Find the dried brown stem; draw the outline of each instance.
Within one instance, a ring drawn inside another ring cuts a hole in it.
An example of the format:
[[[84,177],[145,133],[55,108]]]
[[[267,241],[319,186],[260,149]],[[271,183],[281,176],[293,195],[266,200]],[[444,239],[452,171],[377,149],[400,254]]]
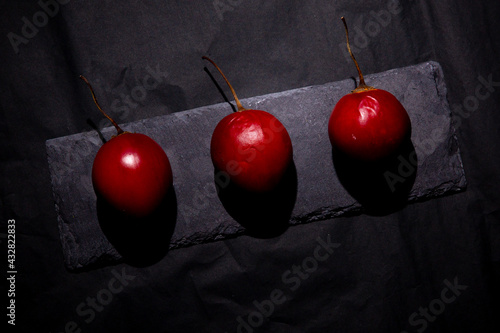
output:
[[[222,71],[217,65],[214,61],[209,58],[205,56],[203,56],[202,59],[209,61],[219,72],[222,76],[229,87],[231,91],[237,105],[237,111],[241,111],[246,110],[242,105],[237,96],[235,92],[235,91]]]
[[[348,51],[355,65],[358,72],[360,83],[359,81],[359,85],[354,91],[354,92],[366,90],[371,90],[375,88],[366,85],[363,75],[356,59],[355,58],[354,54],[353,54],[350,46],[348,29],[345,18],[341,16],[341,19],[343,22],[345,29],[347,44]]]
[[[113,125],[116,129],[117,131],[117,135],[123,134],[124,132],[119,126],[110,116],[106,114],[100,106],[97,100],[93,89],[91,85],[87,79],[82,75],[78,76],[86,83],[89,88],[93,98],[94,102],[99,110]]]

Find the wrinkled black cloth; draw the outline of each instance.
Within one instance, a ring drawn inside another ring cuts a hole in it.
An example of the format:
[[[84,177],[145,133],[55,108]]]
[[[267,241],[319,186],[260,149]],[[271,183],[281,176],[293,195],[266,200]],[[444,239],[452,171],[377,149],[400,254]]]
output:
[[[0,223],[5,234],[8,219],[16,219],[16,331],[25,332],[293,332],[498,332],[500,293],[500,171],[500,129],[500,35],[500,4],[496,1],[317,1],[313,2],[283,1],[92,1],[44,0],[3,3],[1,20],[0,117],[1,186]],[[468,185],[462,193],[410,205],[391,215],[344,217],[292,227],[278,237],[267,239],[246,236],[172,251],[153,266],[137,267],[124,264],[78,273],[68,272],[64,266],[45,150],[45,140],[92,130],[92,123],[99,127],[107,125],[93,104],[88,91],[77,75],[84,74],[94,84],[101,103],[120,124],[221,102],[221,96],[206,71],[201,56],[208,55],[220,65],[242,98],[346,79],[358,75],[345,49],[345,35],[340,16],[346,16],[354,51],[364,73],[374,73],[433,60],[442,65]],[[2,248],[6,251],[7,240],[2,237]]]

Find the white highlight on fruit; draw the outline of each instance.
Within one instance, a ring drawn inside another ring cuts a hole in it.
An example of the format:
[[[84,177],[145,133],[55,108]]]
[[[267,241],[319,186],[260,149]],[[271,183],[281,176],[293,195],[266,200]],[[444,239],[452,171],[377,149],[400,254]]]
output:
[[[360,115],[360,123],[361,125],[365,125],[367,123],[368,119],[377,115],[377,111],[379,110],[379,104],[377,100],[371,96],[366,96],[360,103],[358,108]]]
[[[124,155],[122,159],[122,164],[130,168],[134,168],[138,166],[140,161],[138,157],[134,154],[129,153],[129,154]]]

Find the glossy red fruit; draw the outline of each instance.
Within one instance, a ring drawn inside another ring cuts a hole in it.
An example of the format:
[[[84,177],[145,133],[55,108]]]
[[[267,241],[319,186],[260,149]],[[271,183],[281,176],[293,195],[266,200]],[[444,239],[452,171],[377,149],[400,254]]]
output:
[[[329,119],[328,130],[331,143],[336,150],[357,159],[375,161],[388,156],[395,152],[409,136],[411,128],[410,120],[406,111],[397,98],[387,91],[378,89],[350,93],[342,97],[336,105]]]
[[[215,167],[228,173],[234,183],[247,190],[259,192],[272,190],[282,178],[292,159],[292,146],[290,138],[284,126],[272,115],[267,112],[259,110],[246,110],[228,115],[219,122],[214,131],[211,142],[211,157]]]
[[[144,134],[134,133],[123,133],[106,142],[99,150],[94,160],[92,171],[92,181],[96,194],[118,210],[135,217],[145,217],[153,213],[161,203],[172,184],[173,178],[170,163],[163,149],[152,139]]]
[[[234,90],[218,66],[210,58],[202,57],[214,65],[223,77],[230,88],[237,104],[239,110],[223,118],[216,127],[213,133],[211,143],[211,157],[215,168],[226,173],[234,184],[245,190],[253,192],[265,192],[273,190],[282,179],[293,159],[293,151],[290,137],[284,125],[275,117],[266,111],[246,109],[242,106],[236,95]]]
[[[334,149],[354,159],[370,161],[379,161],[392,154],[400,148],[404,141],[409,139],[411,134],[411,124],[407,111],[394,95],[384,90],[371,87],[365,84],[363,76],[355,58],[351,51],[349,43],[347,26],[343,17],[342,18],[345,26],[347,39],[347,47],[359,73],[360,83],[358,87],[349,94],[342,97],[335,106],[329,120],[328,127],[329,138]]]
[[[124,132],[100,107],[90,84],[84,77],[80,76],[90,88],[94,101],[99,110],[110,120],[117,130],[117,135],[103,145],[99,150],[94,160],[92,170],[92,180],[94,189],[98,198],[102,199],[113,208],[131,217],[140,218],[149,216],[157,210],[171,187],[173,180],[172,172],[169,160],[161,146],[145,134]]]

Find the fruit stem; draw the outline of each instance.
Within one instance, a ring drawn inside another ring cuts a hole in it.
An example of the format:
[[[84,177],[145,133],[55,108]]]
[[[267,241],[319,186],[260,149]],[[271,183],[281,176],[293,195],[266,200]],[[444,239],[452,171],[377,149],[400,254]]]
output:
[[[116,129],[117,131],[117,135],[123,134],[124,132],[119,126],[111,117],[106,114],[100,106],[96,98],[95,94],[91,85],[87,79],[82,75],[80,75],[79,78],[83,80],[87,85],[89,88],[93,98],[95,104],[100,111],[113,125]]]
[[[366,90],[371,90],[375,88],[368,86],[367,86],[364,80],[364,78],[360,68],[350,47],[349,36],[348,29],[345,18],[341,16],[341,19],[343,22],[345,29],[347,44],[348,51],[357,69],[360,81],[358,86],[353,92],[361,91]]]
[[[237,96],[235,92],[235,91],[222,71],[217,65],[214,61],[209,58],[205,56],[202,56],[202,59],[209,61],[211,63],[212,63],[222,76],[229,87],[231,91],[237,105],[237,112],[246,110],[242,105]]]

